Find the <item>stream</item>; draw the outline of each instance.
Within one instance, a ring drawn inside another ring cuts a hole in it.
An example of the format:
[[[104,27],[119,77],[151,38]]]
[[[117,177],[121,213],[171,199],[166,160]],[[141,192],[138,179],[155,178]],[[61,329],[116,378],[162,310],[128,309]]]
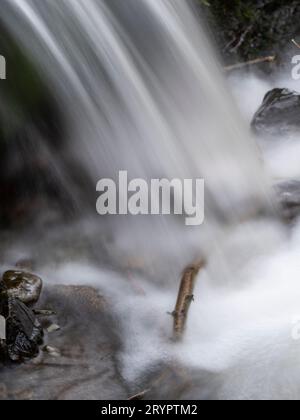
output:
[[[44,280],[44,289],[38,307],[56,312],[51,318],[40,320],[45,330],[53,323],[59,325],[60,331],[45,334],[45,345],[53,349],[24,364],[1,367],[0,399],[125,399],[146,389],[148,399],[300,399],[299,338],[295,337],[300,319],[300,288],[299,279],[300,225],[295,219],[291,225],[283,222],[279,214],[274,187],[277,183],[299,178],[299,141],[296,134],[275,140],[257,139],[250,130],[250,124],[266,93],[276,87],[299,89],[288,73],[268,79],[243,71],[225,77],[219,62],[202,25],[187,2],[180,0],[59,0],[3,0],[1,18],[43,75],[62,112],[66,127],[65,140],[58,153],[41,141],[34,131],[30,131],[32,143],[15,153],[20,160],[35,152],[47,160],[62,190],[66,206],[72,205],[77,217],[65,219],[59,206],[47,205],[31,224],[22,229],[1,232],[1,272],[13,268],[19,260],[31,261],[35,272]],[[201,227],[187,227],[180,216],[98,216],[95,209],[97,181],[102,178],[117,179],[119,170],[127,170],[131,178],[137,177],[149,181],[154,178],[205,179],[205,221]],[[207,259],[207,267],[199,273],[183,341],[179,343],[172,341],[172,318],[182,270],[201,255]]]

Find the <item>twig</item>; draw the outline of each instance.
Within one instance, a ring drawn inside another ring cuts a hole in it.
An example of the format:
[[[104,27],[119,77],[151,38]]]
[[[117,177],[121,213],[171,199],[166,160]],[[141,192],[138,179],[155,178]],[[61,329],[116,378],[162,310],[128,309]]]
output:
[[[56,313],[55,312],[51,310],[35,309],[33,311],[35,315],[40,316],[44,316],[46,317],[56,315]]]
[[[244,32],[240,37],[237,43],[230,51],[231,52],[236,52],[242,45],[245,41],[246,38],[248,34],[252,29],[253,25],[252,24],[248,26]]]
[[[173,336],[176,341],[182,338],[185,328],[189,309],[194,297],[194,290],[196,278],[199,272],[205,265],[204,259],[201,260],[187,268],[184,272],[182,277],[175,309],[172,314],[174,318]]]
[[[291,40],[294,45],[298,48],[300,49],[300,44],[294,39]]]
[[[145,390],[129,398],[128,397],[128,401],[144,400],[142,399],[147,395],[145,394],[149,393],[150,389],[146,389],[148,390]]]
[[[243,63],[239,63],[229,66],[224,67],[224,70],[227,71],[237,70],[238,69],[249,66],[266,62],[268,62],[270,63],[275,61],[276,60],[276,56],[266,56],[268,57],[264,57],[248,61]]]

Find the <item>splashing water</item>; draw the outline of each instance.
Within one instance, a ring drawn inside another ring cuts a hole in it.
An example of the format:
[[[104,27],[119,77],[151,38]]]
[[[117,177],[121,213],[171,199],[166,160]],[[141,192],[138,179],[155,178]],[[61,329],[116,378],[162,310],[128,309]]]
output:
[[[207,381],[183,396],[195,398],[274,398],[278,397],[299,398],[300,391],[298,346],[291,336],[292,321],[298,312],[298,272],[299,234],[296,229],[291,239],[277,222],[270,220],[252,220],[240,224],[239,220],[269,206],[265,192],[267,181],[256,147],[241,120],[230,97],[207,38],[186,2],[181,0],[101,0],[62,0],[58,1],[20,0],[5,0],[2,15],[5,22],[16,34],[47,76],[49,83],[64,106],[70,129],[70,140],[66,155],[78,160],[87,168],[93,181],[92,190],[100,177],[116,178],[118,170],[127,169],[131,177],[205,178],[207,193],[205,225],[197,230],[182,229],[174,219],[120,220],[107,221],[105,229],[112,232],[117,241],[110,251],[111,259],[132,255],[147,259],[144,273],[135,276],[144,294],[136,295],[121,275],[82,263],[65,263],[54,270],[46,267],[42,270],[46,279],[56,278],[60,282],[87,283],[98,287],[114,300],[116,313],[120,316],[123,350],[119,357],[123,375],[128,382],[133,382],[158,363],[176,360],[198,372],[200,378],[209,373]],[[198,251],[209,255],[209,262],[206,272],[200,275],[185,341],[179,345],[169,343],[170,320],[166,314],[174,306],[179,271]],[[89,231],[100,231],[101,220],[93,221]],[[157,277],[161,284],[147,281],[150,276]]]

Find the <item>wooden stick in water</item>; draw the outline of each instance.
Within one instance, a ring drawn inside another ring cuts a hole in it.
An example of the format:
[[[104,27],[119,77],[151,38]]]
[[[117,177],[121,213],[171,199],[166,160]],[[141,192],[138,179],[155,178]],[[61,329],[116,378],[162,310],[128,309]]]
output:
[[[148,390],[145,390],[129,398],[128,397],[128,401],[132,401],[143,400],[146,395],[150,392],[150,389],[146,389]]]
[[[174,318],[173,336],[175,340],[180,340],[184,334],[189,309],[194,297],[194,289],[197,276],[200,270],[204,268],[206,264],[203,258],[201,260],[194,264],[188,267],[184,272],[182,277],[175,309],[172,314]]]

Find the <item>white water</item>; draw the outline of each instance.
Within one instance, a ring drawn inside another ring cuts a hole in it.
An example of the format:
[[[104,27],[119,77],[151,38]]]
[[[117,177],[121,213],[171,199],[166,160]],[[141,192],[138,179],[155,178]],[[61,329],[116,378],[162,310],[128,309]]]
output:
[[[231,211],[235,204],[261,194],[262,170],[259,164],[257,150],[242,124],[232,101],[226,89],[215,59],[200,24],[195,20],[186,3],[179,0],[153,2],[145,0],[137,1],[62,0],[58,2],[26,0],[12,0],[4,13],[12,27],[20,33],[27,46],[51,79],[66,105],[66,110],[72,125],[72,150],[87,166],[96,182],[103,175],[115,178],[120,169],[128,169],[133,176],[149,178],[157,175],[161,176],[187,178],[204,176],[208,190],[221,209],[229,207]]]
[[[54,269],[44,267],[43,274],[46,279],[64,282],[93,284],[113,299],[120,321],[124,348],[119,357],[125,380],[135,382],[159,361],[175,360],[200,372],[210,372],[209,380],[188,396],[195,398],[299,398],[300,392],[298,343],[291,339],[292,321],[300,311],[300,289],[298,284],[300,241],[297,227],[291,239],[279,222],[254,220],[239,224],[238,219],[253,212],[248,207],[268,207],[264,194],[265,178],[259,155],[231,100],[208,42],[184,1],[131,1],[62,0],[58,1],[10,0],[3,12],[4,20],[14,29],[45,72],[56,93],[62,99],[70,126],[70,146],[66,153],[77,157],[88,168],[96,185],[99,176],[114,177],[119,169],[128,169],[132,176],[204,177],[207,185],[207,222],[198,232],[183,232],[174,221],[157,221],[119,223],[113,228],[117,244],[110,250],[120,256],[124,249],[128,255],[148,257],[160,279],[165,276],[166,253],[174,264],[169,270],[166,286],[160,287],[147,280],[147,274],[135,276],[135,280],[146,295],[138,295],[122,276],[82,262],[62,264]],[[173,309],[179,278],[179,266],[198,249],[209,255],[208,269],[199,278],[184,344],[176,346],[168,342],[171,320],[165,313]],[[262,97],[250,94],[244,109],[249,119]],[[216,230],[214,221],[221,212],[231,225],[224,224]],[[252,81],[254,88],[265,94],[266,87]],[[287,161],[283,159],[273,171],[284,170]]]

